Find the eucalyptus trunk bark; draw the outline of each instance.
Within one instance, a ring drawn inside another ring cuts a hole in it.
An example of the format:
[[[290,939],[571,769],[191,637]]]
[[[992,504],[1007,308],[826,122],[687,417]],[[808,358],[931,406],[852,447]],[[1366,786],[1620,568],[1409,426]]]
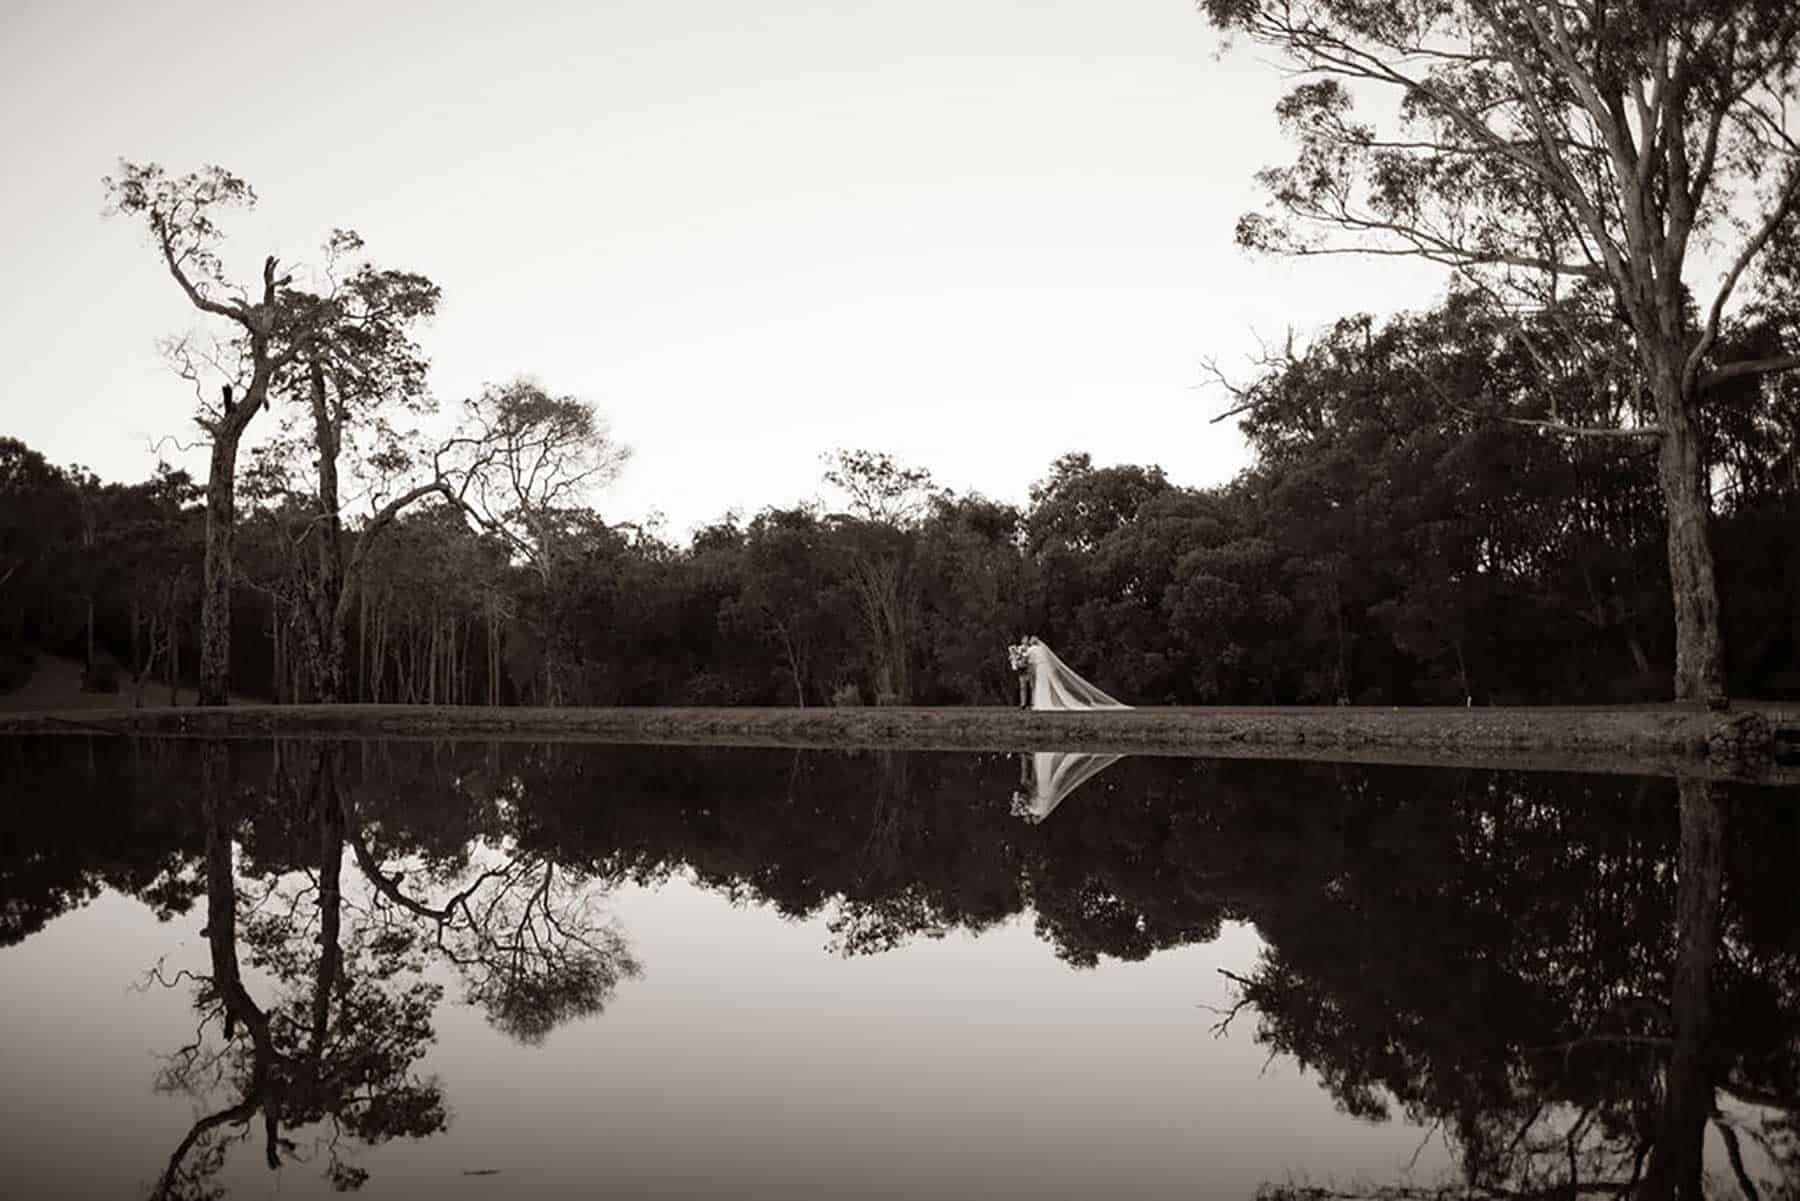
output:
[[[224,386],[219,418],[207,427],[213,438],[206,494],[205,549],[202,594],[198,705],[217,706],[229,704],[231,615],[231,593],[235,523],[235,476],[238,452],[243,434],[254,417],[265,408],[273,374],[268,362],[266,332],[252,331],[252,353],[258,365],[242,400],[234,408],[231,386]],[[265,265],[265,276],[272,279],[274,259]]]
[[[804,680],[799,658],[793,640],[785,625],[778,625],[781,635],[791,675],[796,691],[796,706],[802,709],[806,708]]]
[[[272,668],[272,685],[276,704],[284,703],[283,691],[284,665],[280,606],[278,597],[271,596],[269,634],[271,642]]]
[[[488,617],[487,648],[488,704],[497,707],[500,702],[500,666],[499,621],[497,604],[491,592],[487,596]]]
[[[910,651],[909,638],[915,602],[912,582],[903,563],[893,557],[873,557],[857,561],[853,566],[853,576],[870,641],[874,702],[878,705],[905,705],[911,703]]]
[[[231,584],[235,522],[235,468],[241,428],[222,427],[214,436],[206,494],[205,545],[201,622],[198,704],[219,707],[228,703],[230,663]]]
[[[1722,708],[1727,697],[1717,588],[1710,537],[1710,496],[1691,403],[1683,394],[1678,371],[1671,366],[1655,374],[1655,401],[1663,436],[1659,439],[1658,476],[1667,522],[1667,549],[1676,633],[1675,700],[1702,701]]]
[[[338,460],[340,448],[340,427],[331,410],[322,366],[315,360],[308,368],[318,474],[314,536],[316,550],[312,575],[302,583],[306,604],[308,668],[315,703],[337,703],[342,697],[346,648],[346,618],[343,539],[339,502]]]

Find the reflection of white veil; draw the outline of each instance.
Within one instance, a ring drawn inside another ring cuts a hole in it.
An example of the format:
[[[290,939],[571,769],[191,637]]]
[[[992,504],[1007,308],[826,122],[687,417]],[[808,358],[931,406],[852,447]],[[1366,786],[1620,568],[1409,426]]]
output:
[[[1029,775],[1023,782],[1028,785],[1015,792],[1012,812],[1034,824],[1041,822],[1074,790],[1123,756],[1115,754],[1052,751],[1048,752],[1021,752],[1022,775]]]
[[[1034,640],[1030,644],[1028,653],[1033,670],[1032,689],[1032,709],[1037,710],[1125,709],[1130,707],[1119,702],[1075,673],[1043,642]]]

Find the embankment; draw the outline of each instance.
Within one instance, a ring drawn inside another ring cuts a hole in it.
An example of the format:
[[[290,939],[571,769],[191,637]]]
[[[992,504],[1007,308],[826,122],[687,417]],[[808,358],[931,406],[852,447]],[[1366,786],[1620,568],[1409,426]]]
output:
[[[319,737],[622,742],[990,750],[1044,749],[1435,764],[1705,776],[1800,784],[1800,704],[1740,704],[1723,714],[1690,705],[1506,708],[1268,707],[1143,708],[1126,711],[1044,714],[1007,708],[510,708],[374,705],[240,705],[217,709],[165,708],[0,713],[0,733],[94,733],[236,738]]]

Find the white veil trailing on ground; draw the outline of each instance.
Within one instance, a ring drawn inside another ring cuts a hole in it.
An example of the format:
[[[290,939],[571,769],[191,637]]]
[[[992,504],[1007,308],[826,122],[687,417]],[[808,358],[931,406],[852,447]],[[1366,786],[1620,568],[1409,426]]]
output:
[[[1081,677],[1071,669],[1043,642],[1033,639],[1028,643],[1028,655],[1032,670],[1032,709],[1037,710],[1062,711],[1068,710],[1127,709],[1131,707],[1118,701]]]

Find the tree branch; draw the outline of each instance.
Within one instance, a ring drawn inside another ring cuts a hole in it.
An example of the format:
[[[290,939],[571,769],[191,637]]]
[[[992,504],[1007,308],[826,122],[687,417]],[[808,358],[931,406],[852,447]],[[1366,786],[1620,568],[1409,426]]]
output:
[[[176,255],[171,241],[166,231],[158,230],[157,240],[170,273],[196,308],[232,320],[247,330],[251,328],[248,315],[236,306],[225,304],[206,297],[188,276],[181,265],[180,257]]]
[[[1701,377],[1698,382],[1698,389],[1703,392],[1735,379],[1780,373],[1800,367],[1800,354],[1788,354],[1749,360],[1743,360],[1725,365]]]
[[[1697,382],[1700,364],[1716,342],[1723,310],[1739,279],[1750,264],[1774,236],[1800,199],[1800,162],[1791,168],[1779,201],[1738,254],[1710,306],[1703,334],[1689,354],[1683,367],[1682,382],[1684,392],[1690,391]]]
[[[1577,427],[1562,421],[1513,417],[1502,417],[1498,419],[1504,423],[1539,428],[1571,436],[1635,439],[1660,438],[1665,431],[1660,427],[1636,427],[1626,428],[1604,427]]]

